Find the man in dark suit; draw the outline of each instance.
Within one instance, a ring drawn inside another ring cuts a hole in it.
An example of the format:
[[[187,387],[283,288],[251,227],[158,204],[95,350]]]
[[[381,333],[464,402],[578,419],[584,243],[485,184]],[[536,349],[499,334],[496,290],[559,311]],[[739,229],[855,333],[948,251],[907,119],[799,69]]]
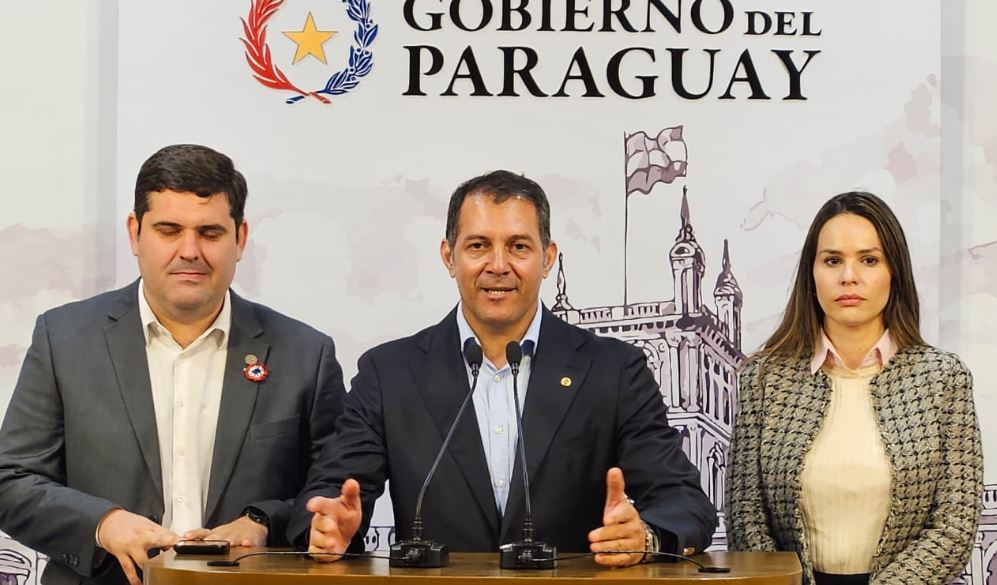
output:
[[[282,545],[293,496],[301,489],[314,458],[329,439],[342,408],[343,378],[330,337],[268,308],[240,298],[228,289],[249,235],[243,212],[247,192],[245,180],[228,157],[203,146],[179,145],[162,148],[144,164],[137,179],[135,205],[126,225],[142,278],[125,288],[50,310],[38,318],[33,337],[0,432],[0,530],[50,557],[42,583],[137,583],[149,550],[171,546],[181,537],[223,539],[236,546]]]
[[[591,550],[602,565],[625,566],[647,558],[643,552],[691,552],[705,549],[716,524],[716,512],[699,485],[699,473],[681,451],[681,436],[667,424],[665,405],[642,352],[624,342],[595,335],[557,319],[539,303],[539,288],[556,258],[556,245],[550,240],[549,205],[542,189],[531,180],[500,170],[462,184],[451,198],[441,259],[460,290],[460,304],[442,322],[415,335],[379,346],[363,355],[335,437],[312,468],[306,488],[298,498],[287,533],[292,543],[319,554],[361,550],[374,502],[389,482],[398,539],[408,539],[419,489],[469,388],[470,371],[461,354],[466,340],[475,339],[485,355],[473,401],[474,408],[463,418],[427,493],[423,508],[424,538],[444,542],[453,551],[496,551],[501,544],[520,540],[524,516],[524,490],[516,450],[518,435],[505,348],[510,341],[520,342],[525,350],[519,379],[536,540],[553,544],[563,551]]]

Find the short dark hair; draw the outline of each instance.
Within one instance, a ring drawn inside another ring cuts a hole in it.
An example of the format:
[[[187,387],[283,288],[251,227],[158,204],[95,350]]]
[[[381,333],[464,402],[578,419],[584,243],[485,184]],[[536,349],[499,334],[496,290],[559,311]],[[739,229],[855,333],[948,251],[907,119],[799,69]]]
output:
[[[224,192],[228,201],[231,215],[237,228],[242,224],[248,189],[244,176],[237,170],[229,157],[205,146],[190,144],[178,144],[164,147],[151,156],[142,166],[136,179],[134,209],[140,231],[143,214],[149,210],[149,194],[165,190],[195,194],[204,198]]]
[[[919,302],[908,245],[903,229],[892,210],[882,199],[868,192],[852,191],[834,196],[821,207],[810,226],[803,245],[792,290],[780,324],[763,345],[762,355],[778,354],[796,357],[810,356],[824,323],[824,313],[817,299],[813,271],[820,231],[829,220],[841,214],[853,214],[868,220],[875,228],[883,248],[883,253],[891,275],[890,295],[883,312],[884,326],[889,328],[891,337],[899,348],[926,345],[919,330]]]
[[[533,180],[506,170],[497,170],[473,178],[461,184],[453,193],[449,202],[446,227],[446,239],[452,251],[455,247],[458,231],[459,212],[466,198],[472,195],[488,195],[495,203],[501,203],[512,197],[520,197],[532,203],[536,211],[540,233],[541,243],[544,249],[550,244],[550,205],[544,190]]]

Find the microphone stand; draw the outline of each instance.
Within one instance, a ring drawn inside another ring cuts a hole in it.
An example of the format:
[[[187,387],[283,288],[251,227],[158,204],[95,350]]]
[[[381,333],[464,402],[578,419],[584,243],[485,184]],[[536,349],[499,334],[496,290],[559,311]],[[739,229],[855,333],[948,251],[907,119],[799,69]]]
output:
[[[518,374],[523,355],[519,342],[510,341],[506,348],[506,355],[513,377],[513,394],[519,435],[518,448],[524,488],[525,516],[523,526],[522,540],[500,546],[500,567],[504,569],[552,569],[557,567],[557,553],[556,546],[533,540],[533,520],[523,427],[518,391]]]
[[[470,403],[476,387],[479,372],[483,359],[481,347],[472,339],[468,339],[464,346],[464,356],[471,369],[472,384],[425,479],[418,496],[412,523],[412,538],[390,545],[389,567],[441,568],[448,565],[449,551],[445,543],[422,539],[422,507],[424,496],[463,415]]]

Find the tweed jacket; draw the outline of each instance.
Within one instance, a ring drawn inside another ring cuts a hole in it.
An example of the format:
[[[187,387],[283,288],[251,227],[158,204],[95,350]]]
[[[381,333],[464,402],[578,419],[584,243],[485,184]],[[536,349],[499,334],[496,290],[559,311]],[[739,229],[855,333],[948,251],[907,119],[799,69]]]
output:
[[[974,406],[971,374],[957,356],[929,347],[902,348],[871,381],[870,388],[874,411],[890,462],[892,477],[890,510],[871,565],[871,584],[947,584],[962,571],[971,551],[982,504],[982,445]],[[752,359],[740,373],[740,396],[728,461],[726,505],[730,550],[796,551],[802,561],[805,583],[814,583],[800,511],[801,480],[805,456],[822,424],[832,391],[830,378],[822,371],[812,375],[808,359],[773,356]]]

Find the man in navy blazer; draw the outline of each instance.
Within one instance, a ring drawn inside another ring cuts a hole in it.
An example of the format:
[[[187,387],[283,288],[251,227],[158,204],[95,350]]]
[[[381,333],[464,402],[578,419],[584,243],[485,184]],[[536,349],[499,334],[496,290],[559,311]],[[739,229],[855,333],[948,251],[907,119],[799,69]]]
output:
[[[136,185],[135,209],[128,218],[129,235],[142,278],[126,287],[48,311],[40,316],[0,433],[0,528],[24,544],[49,556],[42,583],[138,583],[148,550],[170,546],[181,537],[226,539],[235,546],[282,545],[294,495],[302,488],[313,460],[332,434],[334,421],[342,411],[343,381],[330,336],[239,296],[228,289],[249,233],[242,212],[247,193],[245,180],[227,156],[202,146],[178,145],[161,149],[142,166]]]
[[[443,542],[453,551],[497,551],[500,545],[522,539],[524,492],[516,446],[518,437],[505,347],[512,340],[527,349],[518,378],[536,538],[566,552],[590,550],[601,565],[626,566],[643,560],[646,552],[691,552],[705,549],[716,525],[716,512],[699,485],[699,474],[681,450],[681,437],[667,422],[665,405],[641,351],[619,340],[600,337],[555,318],[539,301],[539,288],[556,258],[556,245],[550,240],[549,205],[542,189],[533,180],[500,170],[463,183],[451,197],[441,259],[460,290],[461,303],[443,321],[412,336],[381,345],[362,356],[336,434],[310,472],[306,488],[298,498],[287,533],[292,543],[316,554],[361,550],[375,500],[389,483],[398,540],[410,539],[418,491],[471,385],[461,347],[471,337],[481,345],[484,357],[472,408],[461,421],[422,504],[424,538]],[[315,555],[321,561],[339,557]]]

